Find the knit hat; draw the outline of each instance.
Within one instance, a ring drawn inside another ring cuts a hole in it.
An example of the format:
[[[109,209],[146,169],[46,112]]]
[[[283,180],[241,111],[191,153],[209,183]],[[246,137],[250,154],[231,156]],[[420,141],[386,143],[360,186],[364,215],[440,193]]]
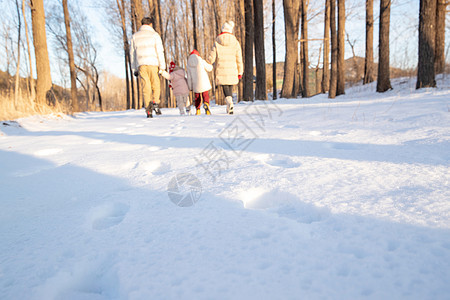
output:
[[[222,32],[232,33],[233,31],[234,25],[235,25],[233,21],[227,21],[223,24],[222,28]]]
[[[190,54],[190,55],[194,54],[200,56],[199,52],[198,51],[194,49]]]
[[[175,69],[176,65],[172,60],[169,65],[169,73],[170,73]]]

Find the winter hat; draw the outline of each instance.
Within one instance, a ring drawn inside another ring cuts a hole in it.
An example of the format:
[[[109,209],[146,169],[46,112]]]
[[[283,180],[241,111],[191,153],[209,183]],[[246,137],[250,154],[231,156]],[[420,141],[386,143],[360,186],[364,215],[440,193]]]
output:
[[[222,28],[222,32],[232,33],[233,31],[234,25],[235,25],[233,21],[227,21],[223,24]]]
[[[175,69],[176,65],[172,60],[169,65],[169,74],[171,72]]]
[[[200,56],[199,52],[198,51],[194,49],[190,54],[190,55],[194,54]]]

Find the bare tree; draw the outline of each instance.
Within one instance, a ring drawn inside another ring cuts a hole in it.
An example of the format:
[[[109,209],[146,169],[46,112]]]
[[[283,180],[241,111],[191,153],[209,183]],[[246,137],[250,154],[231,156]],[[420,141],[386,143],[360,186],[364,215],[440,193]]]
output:
[[[308,27],[307,12],[308,8],[306,0],[301,0],[301,9],[300,7],[301,15],[301,61],[302,67],[302,87],[301,91],[302,93],[302,97],[309,97],[310,93],[309,92],[309,67],[308,44]]]
[[[131,68],[131,62],[129,45],[127,32],[126,25],[125,2],[124,0],[116,0],[117,8],[119,13],[120,19],[121,28],[123,45],[124,55],[124,63],[126,78],[126,108],[129,109],[132,107],[131,98],[134,102],[134,85],[133,74]],[[131,94],[129,93],[131,88]]]
[[[133,33],[139,30],[139,28],[141,25],[141,21],[143,17],[144,13],[143,14],[142,0],[131,0],[132,20],[132,24],[134,24],[132,31]]]
[[[244,90],[243,101],[253,101],[254,96],[253,87],[253,49],[254,41],[253,4],[253,0],[244,0],[245,18],[245,34],[244,55],[245,59],[244,64]]]
[[[62,0],[63,9],[64,13],[64,20],[66,32],[67,50],[68,54],[70,74],[71,84],[71,93],[72,107],[72,111],[75,112],[79,111],[78,102],[77,92],[76,79],[76,71],[74,57],[72,38],[71,32],[70,17],[68,5],[66,0]]]
[[[336,94],[337,96],[345,94],[345,35],[345,0],[337,0],[338,6],[338,51],[337,56],[338,54],[337,65],[337,85]]]
[[[446,2],[446,0],[437,0],[436,11],[435,41],[436,46],[435,49],[435,68],[436,74],[443,73],[445,68],[445,24],[446,8],[449,2]]]
[[[353,75],[351,81],[353,83],[358,83],[361,78],[359,63],[358,63],[356,54],[355,49],[356,40],[351,40],[349,35],[347,31],[346,33],[346,40],[350,47],[352,52],[352,56],[353,70],[351,73]]]
[[[255,95],[256,99],[261,100],[267,100],[266,79],[265,51],[264,40],[264,29],[263,0],[253,0],[254,16],[254,38],[256,69],[256,88]]]
[[[373,66],[373,38],[374,30],[373,26],[374,21],[373,14],[373,0],[366,0],[366,25],[365,30],[366,28],[365,47],[365,56],[364,75],[363,84],[367,84],[374,81]]]
[[[245,15],[244,0],[238,0],[237,6],[236,4],[235,6],[236,10],[235,14],[236,14],[237,27],[236,32],[236,36],[241,46],[244,50],[245,52]],[[243,100],[244,90],[244,80],[240,80],[238,86],[238,102]],[[245,66],[245,54],[243,57],[244,64]]]
[[[75,51],[75,65],[77,69],[85,78],[84,88],[86,93],[86,108],[91,110],[90,105],[95,103],[97,99],[99,107],[103,112],[103,105],[101,91],[99,85],[99,78],[100,74],[98,70],[98,60],[97,62],[98,54],[97,45],[92,41],[91,32],[92,32],[87,22],[86,16],[80,11],[74,10],[72,14],[73,16],[71,24],[74,36],[74,48],[78,50]],[[77,76],[78,82],[82,83],[82,79]]]
[[[18,0],[15,1],[16,5],[18,23],[18,27],[17,46],[17,62],[15,78],[14,104],[17,108],[19,92],[20,74],[20,61],[21,61],[20,57],[21,51],[20,53],[21,46],[20,48],[21,36],[21,21],[19,5]]]
[[[300,1],[298,0],[283,0],[285,27],[285,45],[286,53],[284,69],[284,76],[281,97],[286,98],[296,98],[296,92],[295,83],[296,71],[298,67],[298,51],[299,17]]]
[[[32,0],[30,3],[32,22],[33,41],[34,45],[36,62],[37,79],[36,92],[36,99],[38,104],[42,105],[46,103],[47,97],[47,93],[52,89],[52,83],[48,53],[45,20],[45,14],[43,0]]]
[[[325,0],[324,26],[324,36],[323,63],[322,86],[322,93],[326,93],[328,91],[329,87],[329,64],[330,42],[330,0]]]
[[[389,53],[390,55],[389,46],[389,38],[390,14],[391,0],[380,0],[380,10],[379,33],[379,61],[378,65],[377,86],[377,92],[384,92],[388,90],[392,89],[390,81],[390,64]]]
[[[436,87],[434,63],[435,47],[435,36],[436,38],[435,28],[436,20],[435,22],[436,10],[436,0],[420,0],[419,27],[419,45],[418,68],[416,88],[417,89],[425,87]]]
[[[22,13],[24,21],[25,32],[26,36],[26,40],[28,53],[28,57],[30,74],[29,79],[30,93],[31,103],[33,103],[35,99],[35,88],[33,76],[33,71],[31,57],[31,49],[29,40],[28,25],[28,24],[25,11],[25,0],[22,0]]]
[[[196,13],[196,5],[195,0],[191,0],[192,17],[193,27],[193,34],[194,44],[194,48],[198,50],[198,42],[197,31],[196,20],[197,22]]]
[[[337,44],[336,19],[336,0],[330,0],[330,25],[331,47],[331,70],[330,79],[329,94],[329,98],[336,98],[337,78],[337,56],[338,48]]]
[[[272,0],[272,44],[273,64],[272,69],[273,75],[272,73],[273,87],[273,93],[272,100],[277,99],[277,72],[276,51],[276,17],[275,4],[275,0]]]

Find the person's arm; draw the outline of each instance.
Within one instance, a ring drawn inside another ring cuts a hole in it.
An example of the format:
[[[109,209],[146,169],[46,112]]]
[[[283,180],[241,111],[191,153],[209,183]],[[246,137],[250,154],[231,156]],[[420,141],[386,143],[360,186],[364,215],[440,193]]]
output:
[[[213,70],[213,66],[206,61],[202,59],[202,64],[204,68],[207,72],[211,72]]]
[[[168,80],[172,80],[171,76],[172,77],[169,73],[164,70],[160,70],[159,73],[160,74],[166,79]]]
[[[193,89],[192,82],[192,77],[190,73],[189,68],[186,73],[187,73],[187,81],[188,87],[190,91]]]
[[[136,55],[136,52],[134,38],[131,38],[130,51],[130,62],[133,73],[135,74],[138,70]]]
[[[217,51],[215,43],[214,44],[214,45],[207,59],[207,63],[211,64],[211,65],[215,62],[217,55]]]
[[[238,76],[242,76],[242,75],[244,71],[243,65],[242,52],[241,47],[238,41],[237,43],[236,60],[238,71]]]

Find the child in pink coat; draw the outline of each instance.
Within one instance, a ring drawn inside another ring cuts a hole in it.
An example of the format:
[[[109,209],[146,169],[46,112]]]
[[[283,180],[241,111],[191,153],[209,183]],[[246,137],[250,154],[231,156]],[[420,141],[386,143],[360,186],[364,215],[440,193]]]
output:
[[[180,67],[176,66],[176,64],[172,61],[169,67],[169,73],[163,70],[159,72],[162,76],[171,82],[171,87],[173,91],[174,95],[176,99],[177,106],[179,109],[181,115],[185,115],[185,110],[189,116],[190,112],[189,90],[184,69]]]

